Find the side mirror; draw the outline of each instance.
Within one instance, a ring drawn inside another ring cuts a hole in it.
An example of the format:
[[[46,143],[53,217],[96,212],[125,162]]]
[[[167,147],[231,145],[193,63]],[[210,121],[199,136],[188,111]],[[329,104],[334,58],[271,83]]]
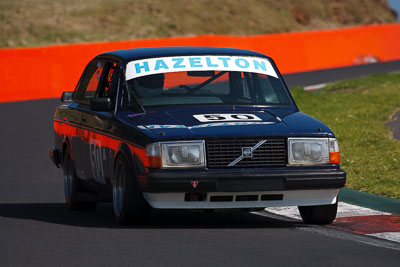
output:
[[[64,102],[71,102],[72,100],[72,98],[73,92],[63,92],[61,97],[61,101]]]
[[[94,98],[90,99],[90,109],[94,111],[108,111],[113,109],[113,105],[111,99],[107,97],[102,97],[104,98]]]

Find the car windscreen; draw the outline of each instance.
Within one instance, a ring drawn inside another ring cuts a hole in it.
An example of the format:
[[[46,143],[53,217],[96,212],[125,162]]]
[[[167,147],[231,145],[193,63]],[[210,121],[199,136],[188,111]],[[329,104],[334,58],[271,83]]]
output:
[[[177,61],[167,61],[164,57],[162,61],[149,61],[146,65],[142,62],[127,67],[126,80],[126,87],[123,102],[125,107],[131,105],[132,99],[136,99],[143,107],[155,106],[198,105],[255,105],[272,106],[291,105],[288,94],[282,82],[278,77],[269,61],[262,59],[256,61],[252,58],[238,57],[223,61],[214,56],[204,57],[184,57],[187,61],[182,60],[180,68],[173,68]],[[136,76],[127,72],[136,72]],[[190,59],[195,59],[195,65]],[[186,71],[178,71],[182,68]]]

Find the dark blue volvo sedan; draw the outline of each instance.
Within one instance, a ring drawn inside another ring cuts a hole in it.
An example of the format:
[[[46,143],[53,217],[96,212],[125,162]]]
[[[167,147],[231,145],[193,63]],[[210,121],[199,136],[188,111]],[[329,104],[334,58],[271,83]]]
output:
[[[66,203],[70,209],[93,210],[99,201],[112,201],[117,222],[121,224],[143,222],[149,217],[151,209],[224,210],[233,209],[247,211],[261,210],[269,206],[297,206],[305,223],[328,224],[336,218],[338,189],[345,185],[346,174],[340,167],[339,146],[332,131],[321,122],[299,111],[282,77],[272,59],[262,54],[246,50],[204,47],[165,47],[122,50],[104,53],[97,56],[87,65],[74,91],[63,93],[62,100],[67,103],[56,108],[54,119],[55,145],[49,151],[52,162],[64,169],[64,186]]]

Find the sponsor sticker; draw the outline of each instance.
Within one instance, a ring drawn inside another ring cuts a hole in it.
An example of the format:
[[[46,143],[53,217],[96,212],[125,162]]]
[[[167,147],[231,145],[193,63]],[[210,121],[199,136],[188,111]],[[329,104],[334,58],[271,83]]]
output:
[[[104,184],[106,183],[105,179],[104,170],[104,161],[106,161],[105,148],[101,146],[101,141],[95,139],[91,139],[89,146],[89,151],[90,159],[91,163],[92,173],[94,180],[100,182]]]
[[[172,57],[152,58],[132,61],[127,64],[126,73],[126,80],[148,75],[173,72],[188,71],[208,71],[212,70],[221,71],[240,71],[264,74],[278,78],[278,77],[272,65],[268,60],[264,58],[240,56],[183,56],[181,57]]]
[[[196,115],[193,115],[198,121],[203,122],[208,122],[233,121],[261,121],[261,118],[260,118],[253,114],[200,114]]]

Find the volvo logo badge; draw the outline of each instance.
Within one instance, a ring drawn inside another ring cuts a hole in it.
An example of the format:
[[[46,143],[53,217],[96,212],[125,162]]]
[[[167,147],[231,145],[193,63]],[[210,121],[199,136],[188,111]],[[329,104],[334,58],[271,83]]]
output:
[[[245,158],[251,158],[253,156],[252,149],[251,147],[243,147],[242,150],[242,157]]]
[[[242,155],[237,158],[228,165],[229,167],[233,166],[242,160],[242,159],[247,158],[252,158],[253,154],[254,151],[268,140],[261,140],[253,147],[242,147]]]

